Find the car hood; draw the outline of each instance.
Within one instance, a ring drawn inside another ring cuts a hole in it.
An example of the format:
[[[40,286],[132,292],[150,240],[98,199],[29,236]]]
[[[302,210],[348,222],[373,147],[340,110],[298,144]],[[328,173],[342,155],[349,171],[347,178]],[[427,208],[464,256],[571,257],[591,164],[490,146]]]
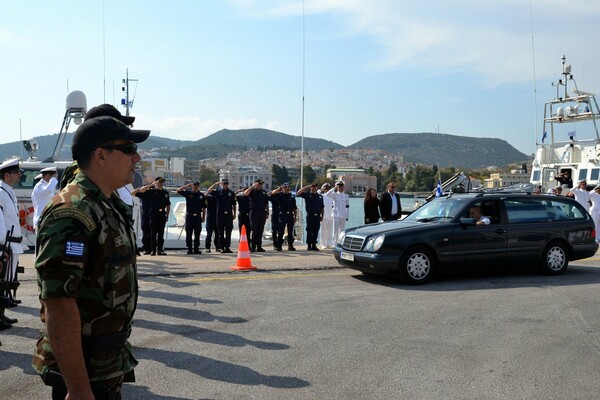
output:
[[[410,221],[403,221],[394,221],[375,224],[371,224],[357,227],[346,230],[346,234],[357,234],[363,236],[368,236],[385,233],[402,231],[411,230],[418,228],[423,229],[424,223]]]

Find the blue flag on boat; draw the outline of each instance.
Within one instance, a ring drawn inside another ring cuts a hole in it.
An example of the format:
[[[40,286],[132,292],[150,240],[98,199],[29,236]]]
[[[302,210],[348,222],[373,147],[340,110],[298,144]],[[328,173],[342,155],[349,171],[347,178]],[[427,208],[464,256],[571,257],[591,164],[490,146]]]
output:
[[[576,131],[570,131],[566,134],[570,137],[575,137],[576,135]]]
[[[441,181],[442,180],[438,179],[438,184],[436,190],[435,197],[441,197],[443,195],[443,191],[441,185]]]
[[[544,143],[544,142],[547,137],[547,132],[546,130],[543,134],[542,138],[541,139],[542,143]]]

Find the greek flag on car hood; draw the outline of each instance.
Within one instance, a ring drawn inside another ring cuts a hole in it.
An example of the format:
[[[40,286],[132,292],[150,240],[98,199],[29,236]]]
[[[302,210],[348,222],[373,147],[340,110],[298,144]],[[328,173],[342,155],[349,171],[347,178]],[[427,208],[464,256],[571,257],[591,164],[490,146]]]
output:
[[[442,180],[438,179],[438,184],[436,189],[435,198],[440,197],[444,194],[443,193],[441,185],[441,181]]]

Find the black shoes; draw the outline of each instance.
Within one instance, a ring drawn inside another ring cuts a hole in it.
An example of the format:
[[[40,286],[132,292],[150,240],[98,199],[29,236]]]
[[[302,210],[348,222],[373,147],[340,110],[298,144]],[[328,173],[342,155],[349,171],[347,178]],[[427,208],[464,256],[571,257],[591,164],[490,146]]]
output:
[[[193,254],[193,253],[192,249],[188,249],[187,252],[187,254]]]
[[[316,246],[316,244],[311,244],[310,246],[309,244],[307,250],[312,251],[320,251]]]
[[[12,326],[11,324],[3,322],[0,322],[0,331],[4,331],[3,330],[11,328]]]
[[[297,249],[291,245],[288,246],[288,251],[294,251]]]
[[[151,252],[150,256],[151,255],[152,256],[156,256],[156,252],[155,251]]]
[[[265,249],[261,248],[263,247],[259,247],[255,250],[258,252],[265,252]]]
[[[222,253],[232,253],[232,250],[229,248],[224,248],[226,249],[222,250]]]
[[[167,254],[167,253],[161,250],[160,252],[159,250],[157,254],[161,256],[166,256]]]
[[[146,251],[145,250],[143,254],[146,255],[150,255],[151,253],[151,251],[149,250]]]
[[[206,250],[206,253],[211,253],[211,249],[210,248],[206,248],[205,252]]]
[[[5,324],[14,324],[18,322],[19,321],[15,318],[9,318],[5,316],[2,317],[2,322]]]
[[[199,249],[195,249],[193,253],[194,254],[202,254],[202,253]]]

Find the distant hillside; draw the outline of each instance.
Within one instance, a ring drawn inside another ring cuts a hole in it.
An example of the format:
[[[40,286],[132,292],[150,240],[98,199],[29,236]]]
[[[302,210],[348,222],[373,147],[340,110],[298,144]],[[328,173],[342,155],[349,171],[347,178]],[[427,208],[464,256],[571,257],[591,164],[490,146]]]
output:
[[[192,141],[185,141],[166,138],[151,135],[145,142],[139,144],[140,149],[149,150],[156,148],[163,148],[176,149],[196,143]],[[36,136],[35,139],[38,143],[40,149],[34,154],[39,160],[43,160],[49,157],[53,152],[58,138],[58,134],[50,134],[52,135]],[[0,145],[0,161],[15,156],[19,157],[22,154],[24,160],[28,157],[28,153],[24,149],[22,142],[18,141]],[[61,151],[61,160],[67,160],[71,158],[71,150],[70,150],[73,134],[71,131],[65,137]]]
[[[441,167],[478,168],[495,165],[500,166],[528,160],[530,156],[520,152],[504,140],[491,138],[477,138],[434,133],[391,133],[380,135],[371,136],[347,147],[354,149],[362,148],[379,149],[400,153],[406,162],[413,163],[436,164]]]
[[[477,138],[431,133],[394,133],[370,136],[346,148],[352,149],[364,148],[385,150],[391,153],[401,153],[406,161],[412,163],[437,164],[441,167],[478,168],[494,165],[502,166],[531,159],[527,155],[520,152],[503,140],[490,138]],[[195,159],[217,158],[226,156],[228,152],[251,149],[280,148],[299,149],[302,138],[266,129],[253,129],[231,130],[224,129],[198,141],[182,141],[152,135],[138,146],[144,150],[159,149],[158,154],[162,157],[174,156]],[[58,134],[35,137],[41,149],[35,154],[40,161],[48,158],[54,149]],[[304,150],[340,149],[345,147],[329,140],[304,137]],[[0,145],[0,161],[12,156],[21,156],[27,159],[27,153],[23,149],[20,141]],[[70,159],[70,146],[72,139],[72,132],[65,138],[60,159]]]
[[[242,146],[248,148],[253,148],[269,146],[278,148],[301,149],[301,136],[294,136],[272,130],[256,128],[257,129],[247,129],[233,130],[223,129],[205,138],[198,140],[195,144],[200,145],[220,144],[236,146]],[[345,147],[329,140],[304,137],[304,150],[310,150],[337,149]]]

